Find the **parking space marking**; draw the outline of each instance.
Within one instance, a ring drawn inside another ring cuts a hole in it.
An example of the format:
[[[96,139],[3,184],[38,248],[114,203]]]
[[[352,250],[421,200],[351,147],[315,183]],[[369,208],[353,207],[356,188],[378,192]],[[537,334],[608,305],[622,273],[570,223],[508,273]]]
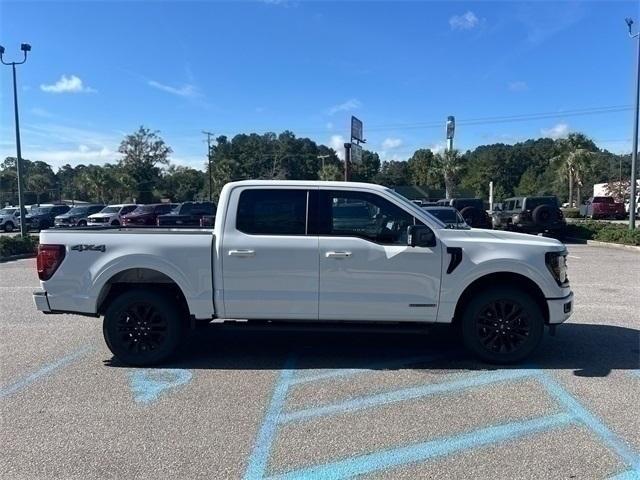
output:
[[[32,384],[38,380],[49,375],[55,371],[73,362],[92,350],[92,346],[85,346],[76,351],[61,358],[53,362],[43,366],[34,372],[29,374],[17,381],[6,386],[0,388],[0,399],[15,393]]]
[[[366,396],[325,406],[309,408],[281,414],[279,418],[279,423],[286,423],[297,421],[306,420],[317,417],[350,412],[373,407],[414,399],[431,395],[455,392],[487,385],[494,383],[520,379],[537,375],[541,372],[534,370],[506,370],[508,371],[483,373],[479,374],[474,373],[456,380],[440,383],[430,384]]]
[[[190,382],[192,378],[192,371],[184,369],[147,369],[143,370],[136,370],[130,374],[130,386],[133,393],[136,403],[147,404],[155,402],[162,392],[182,386]]]
[[[328,372],[296,378],[293,371],[293,364],[290,360],[280,376],[274,388],[274,393],[254,447],[244,480],[272,479],[347,478],[481,447],[486,445],[513,440],[524,436],[562,427],[571,424],[581,425],[596,435],[606,447],[614,451],[624,462],[628,469],[612,478],[616,480],[640,479],[640,456],[549,374],[540,369],[524,369],[476,373],[442,383],[430,384],[366,396],[321,407],[315,407],[284,413],[288,390],[296,385],[329,378],[360,373],[364,369],[348,369],[344,372]],[[430,395],[451,393],[498,383],[509,383],[528,378],[536,378],[564,410],[559,412],[537,418],[496,425],[433,440],[393,448],[297,469],[268,476],[267,471],[271,447],[277,435],[279,425],[301,420],[354,411]],[[396,365],[401,359],[389,362]]]
[[[572,416],[567,413],[559,413],[550,416],[485,428],[449,437],[382,451],[322,465],[306,468],[269,477],[269,479],[287,480],[294,479],[342,479],[408,464],[428,460],[433,458],[471,449],[494,443],[515,439],[530,434],[569,424],[572,420]]]

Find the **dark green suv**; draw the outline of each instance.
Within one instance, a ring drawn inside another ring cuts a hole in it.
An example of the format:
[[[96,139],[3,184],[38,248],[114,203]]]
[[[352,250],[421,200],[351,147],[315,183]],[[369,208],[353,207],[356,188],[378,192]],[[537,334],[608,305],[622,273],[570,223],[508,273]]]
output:
[[[496,208],[492,216],[492,221],[494,228],[498,229],[518,231],[528,233],[550,233],[561,234],[566,226],[566,222],[562,213],[558,205],[558,199],[554,196],[527,196],[523,197],[514,197],[503,200],[501,208]]]

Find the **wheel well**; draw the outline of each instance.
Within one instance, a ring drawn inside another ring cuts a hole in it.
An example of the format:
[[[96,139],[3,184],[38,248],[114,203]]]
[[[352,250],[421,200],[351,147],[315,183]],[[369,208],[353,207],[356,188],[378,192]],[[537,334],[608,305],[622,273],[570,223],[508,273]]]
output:
[[[510,272],[500,272],[486,275],[477,279],[466,288],[460,297],[456,306],[453,322],[458,323],[467,305],[477,293],[490,287],[499,286],[506,286],[518,288],[531,295],[534,300],[539,306],[544,318],[546,324],[549,322],[549,311],[545,296],[539,286],[532,280],[522,275]]]
[[[152,269],[142,268],[133,268],[122,271],[115,275],[104,285],[98,299],[98,304],[97,313],[101,315],[103,314],[112,300],[122,293],[132,288],[144,288],[156,291],[160,291],[176,300],[183,311],[188,317],[189,311],[186,299],[182,291],[175,281],[168,276],[162,273]]]

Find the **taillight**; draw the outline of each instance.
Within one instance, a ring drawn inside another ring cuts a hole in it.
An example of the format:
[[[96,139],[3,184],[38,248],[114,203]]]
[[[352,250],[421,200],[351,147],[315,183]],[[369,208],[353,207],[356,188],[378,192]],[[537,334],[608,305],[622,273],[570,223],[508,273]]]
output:
[[[45,281],[51,278],[62,262],[65,256],[65,245],[50,245],[42,244],[38,246],[37,263],[37,268],[39,279]]]

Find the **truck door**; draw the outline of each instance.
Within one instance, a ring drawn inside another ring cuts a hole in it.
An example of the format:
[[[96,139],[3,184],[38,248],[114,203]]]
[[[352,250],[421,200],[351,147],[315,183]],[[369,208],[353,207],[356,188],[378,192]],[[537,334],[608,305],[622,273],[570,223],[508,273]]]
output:
[[[245,187],[233,189],[228,204],[236,207],[227,212],[222,241],[222,263],[225,316],[229,318],[270,319],[305,319],[316,320],[318,316],[318,294],[319,276],[318,253],[318,236],[308,236],[307,208],[309,197],[308,188]]]
[[[351,320],[436,321],[441,275],[441,245],[438,239],[435,248],[407,247],[407,227],[415,223],[422,223],[394,202],[375,193],[344,190],[320,190],[318,192],[318,223],[315,227],[319,234],[320,274],[319,319]]]

